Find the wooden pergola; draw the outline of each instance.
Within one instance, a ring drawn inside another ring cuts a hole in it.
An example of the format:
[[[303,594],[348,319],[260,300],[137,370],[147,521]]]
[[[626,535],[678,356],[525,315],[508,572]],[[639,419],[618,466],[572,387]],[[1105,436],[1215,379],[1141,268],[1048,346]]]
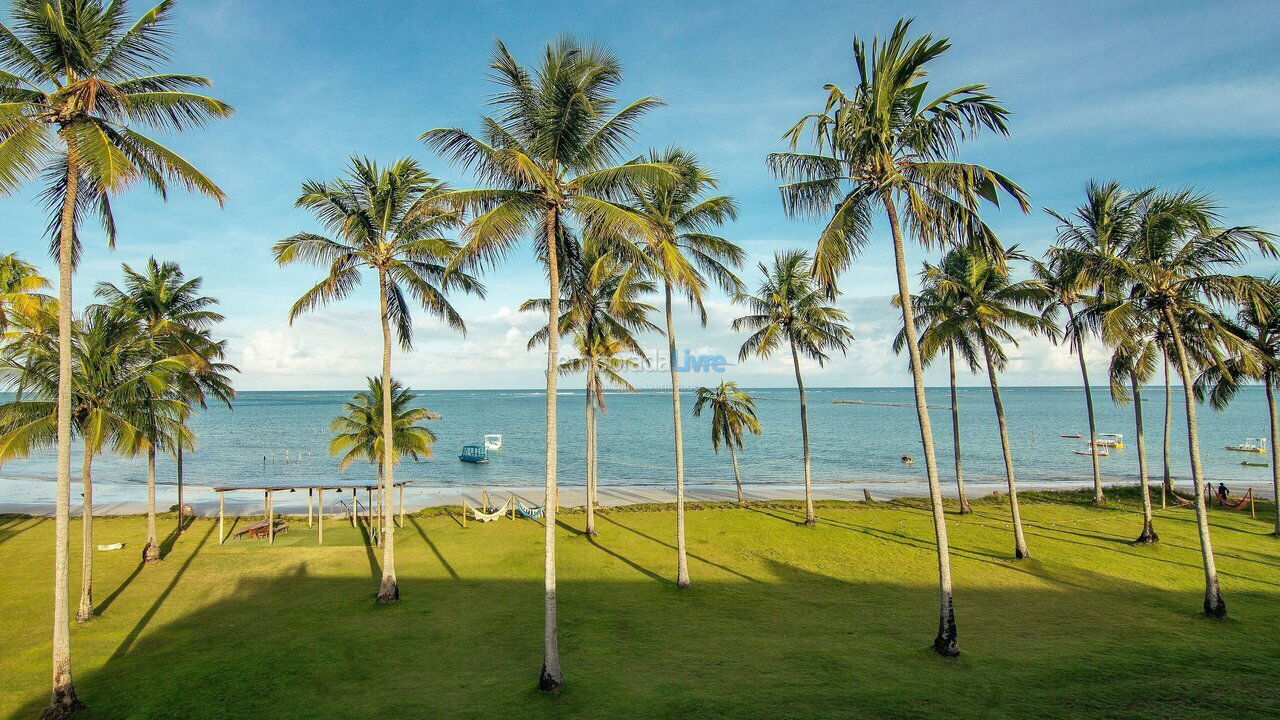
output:
[[[274,513],[274,492],[308,490],[307,528],[317,527],[318,544],[323,544],[324,490],[333,490],[339,493],[339,498],[348,489],[351,493],[351,504],[348,512],[352,528],[356,526],[358,510],[358,490],[365,489],[367,493],[366,513],[368,526],[373,528],[373,491],[378,490],[380,497],[379,507],[390,509],[390,498],[381,498],[382,488],[379,482],[366,483],[241,485],[233,486],[217,486],[212,488],[219,495],[219,546],[225,542],[225,493],[237,491],[255,491],[264,493],[264,513],[269,543],[274,543],[275,530]],[[404,487],[412,481],[395,481],[392,486],[398,489],[398,519],[395,523],[397,527],[404,527]],[[318,506],[318,513],[312,510]]]

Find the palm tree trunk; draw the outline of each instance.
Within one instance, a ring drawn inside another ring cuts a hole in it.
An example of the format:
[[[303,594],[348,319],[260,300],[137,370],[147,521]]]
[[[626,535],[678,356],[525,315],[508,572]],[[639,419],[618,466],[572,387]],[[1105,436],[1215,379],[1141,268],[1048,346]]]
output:
[[[177,531],[180,535],[184,528],[183,522],[184,517],[183,450],[181,442],[180,437],[176,453],[176,466],[178,519],[177,526]]]
[[[147,540],[143,552],[143,562],[148,565],[160,561],[160,553],[157,540],[155,511],[156,491],[155,465],[156,455],[154,443],[148,447],[148,460],[147,529]]]
[[[1280,446],[1280,424],[1277,420],[1277,412],[1274,397],[1274,388],[1277,383],[1277,379],[1272,372],[1265,375],[1263,380],[1265,384],[1270,426],[1270,448],[1273,483],[1273,499],[1276,511],[1274,535],[1280,538]]]
[[[382,432],[383,444],[382,463],[383,467],[382,488],[388,495],[394,483],[394,450],[392,391],[391,344],[386,271],[379,268],[379,291],[381,326],[383,341],[382,366]],[[383,553],[381,582],[376,601],[381,604],[396,603],[400,597],[395,569],[394,538],[390,528],[384,528],[382,535]]]
[[[739,465],[736,456],[736,452],[732,443],[729,443],[729,450],[733,467],[737,494],[737,502],[740,504],[745,504],[745,498],[743,492],[739,469]]]
[[[1216,618],[1225,618],[1227,611],[1221,595],[1212,548],[1207,515],[1206,498],[1198,440],[1198,428],[1193,394],[1190,389],[1191,372],[1184,344],[1174,316],[1170,308],[1164,308],[1164,318],[1174,342],[1183,390],[1187,420],[1188,439],[1197,523],[1201,547],[1205,579],[1204,614]]]
[[[557,430],[556,419],[560,299],[560,285],[558,255],[559,223],[558,208],[551,207],[546,211],[545,228],[549,277],[548,336],[548,350],[546,374],[546,448],[544,517],[544,660],[539,679],[539,690],[546,692],[555,691],[563,685],[564,680],[559,661],[558,642],[555,528],[558,503],[557,470]]]
[[[909,288],[904,245],[897,210],[888,191],[881,197],[891,225],[895,257],[895,264],[906,342],[909,352],[918,422],[925,458],[936,544],[939,580],[939,629],[934,641],[934,650],[947,658],[959,655],[957,628],[954,617],[953,594],[949,558],[949,546],[943,504],[939,485],[932,433],[925,392],[923,370]]]
[[[1131,371],[1130,376],[1134,407],[1138,457],[1142,498],[1144,523],[1142,532],[1136,541],[1146,543],[1153,543],[1158,542],[1159,538],[1153,527],[1152,505],[1150,494],[1142,410],[1142,403],[1140,391],[1140,384],[1137,374]]]
[[[587,374],[585,411],[586,471],[586,534],[591,537],[597,536],[593,504],[594,471],[595,467],[594,428],[594,409],[592,387],[592,380],[595,369],[594,363],[592,359],[588,364]]]
[[[1089,432],[1089,443],[1092,466],[1094,493],[1093,503],[1100,504],[1105,502],[1102,485],[1098,455],[1095,413],[1084,353],[1083,339],[1076,326],[1073,308],[1068,304],[1066,307],[1072,329],[1075,334],[1076,353],[1078,358],[1082,376],[1087,411]]]
[[[58,338],[59,366],[57,400],[57,451],[56,474],[54,596],[51,660],[52,679],[50,704],[43,715],[49,718],[65,717],[84,707],[77,697],[72,678],[68,615],[71,422],[71,361],[73,246],[75,222],[75,206],[79,177],[77,148],[72,142],[66,142],[67,177],[59,231],[59,277]]]
[[[94,615],[92,589],[94,544],[93,543],[93,512],[91,466],[93,454],[91,442],[84,441],[84,455],[82,461],[81,476],[83,491],[82,532],[82,568],[80,604],[74,620],[78,623],[88,622]]]
[[[984,355],[991,387],[1002,447],[1003,457],[1006,473],[1015,541],[1015,558],[1022,559],[1029,557],[1021,522],[1015,477],[1008,435],[1006,419],[996,374],[992,361],[990,347],[984,337],[983,342]]]
[[[961,514],[972,513],[972,508],[969,502],[963,481],[961,443],[959,424],[959,416],[955,364],[955,354],[954,345],[948,346],[951,407],[953,430],[953,444],[955,473]]]
[[[1171,418],[1171,386],[1169,361],[1167,349],[1162,346],[1162,353],[1164,373],[1164,402],[1163,439],[1163,472],[1162,495],[1162,509],[1166,508],[1166,494],[1172,492],[1172,480],[1170,470],[1170,440]]]
[[[811,459],[809,438],[807,422],[807,412],[805,392],[798,360],[798,355],[794,340],[790,344],[800,403],[800,414],[802,434],[803,460],[805,491],[805,525],[814,525],[816,521],[813,505],[811,482]]]
[[[686,588],[691,586],[687,563],[686,550],[684,498],[685,494],[681,413],[677,365],[677,356],[672,307],[672,289],[669,277],[664,281],[665,295],[665,308],[669,353],[671,382],[676,473],[677,567],[677,587]]]

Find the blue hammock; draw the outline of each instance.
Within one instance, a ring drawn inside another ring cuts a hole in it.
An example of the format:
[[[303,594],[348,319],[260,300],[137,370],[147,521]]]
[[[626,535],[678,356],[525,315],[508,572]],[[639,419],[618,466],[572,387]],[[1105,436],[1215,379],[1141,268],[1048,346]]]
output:
[[[516,498],[516,510],[519,515],[526,518],[538,520],[542,519],[544,515],[544,506],[527,506],[518,498]]]

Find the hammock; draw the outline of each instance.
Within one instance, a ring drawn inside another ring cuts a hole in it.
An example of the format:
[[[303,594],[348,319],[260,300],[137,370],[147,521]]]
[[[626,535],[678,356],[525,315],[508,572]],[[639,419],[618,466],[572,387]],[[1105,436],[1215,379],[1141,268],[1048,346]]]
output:
[[[485,512],[478,508],[472,508],[473,518],[481,522],[490,522],[501,518],[507,511],[511,500],[510,498],[496,509],[489,512]]]
[[[1225,508],[1233,510],[1241,510],[1245,509],[1252,498],[1252,489],[1250,488],[1245,495],[1239,501],[1233,502],[1228,502],[1215,492],[1211,493],[1219,505]],[[1183,498],[1170,488],[1166,490],[1177,502],[1181,506],[1187,507],[1194,506],[1195,503],[1193,499]]]
[[[519,498],[515,498],[516,510],[519,515],[526,518],[537,520],[543,519],[544,514],[544,506],[526,506]]]

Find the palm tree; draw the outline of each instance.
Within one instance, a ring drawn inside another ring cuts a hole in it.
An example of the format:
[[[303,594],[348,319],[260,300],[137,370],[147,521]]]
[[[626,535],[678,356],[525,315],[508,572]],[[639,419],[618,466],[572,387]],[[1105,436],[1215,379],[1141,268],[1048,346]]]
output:
[[[1021,522],[1012,455],[997,374],[1008,362],[1002,343],[1019,344],[1010,329],[1053,336],[1056,329],[1051,321],[1028,310],[1037,308],[1049,300],[1050,290],[1038,280],[1012,281],[1008,268],[1011,261],[1028,259],[1012,246],[997,257],[990,256],[985,248],[967,247],[949,251],[938,265],[926,264],[922,276],[923,283],[939,295],[950,299],[956,307],[957,314],[939,324],[948,328],[939,332],[939,338],[957,331],[970,335],[972,344],[981,349],[991,388],[1000,436],[1008,488],[1015,541],[1015,559],[1030,557]],[[937,347],[930,347],[929,352],[937,351]]]
[[[627,202],[646,217],[652,229],[635,248],[637,262],[662,278],[671,381],[676,485],[677,587],[688,588],[691,583],[688,571],[685,534],[683,441],[676,345],[672,300],[674,291],[682,293],[699,313],[700,320],[705,327],[706,315],[702,300],[709,279],[731,294],[741,291],[741,283],[731,270],[741,264],[744,255],[740,247],[710,232],[736,216],[736,202],[727,195],[707,196],[706,192],[717,187],[717,179],[691,154],[675,147],[660,152],[651,150],[646,159],[650,164],[676,168],[679,182],[644,180],[628,183]]]
[[[211,309],[219,300],[200,294],[202,277],[187,279],[179,266],[171,262],[160,263],[152,256],[143,271],[136,271],[126,263],[122,266],[124,277],[123,288],[108,282],[99,283],[94,295],[138,324],[155,357],[183,357],[190,371],[174,378],[169,389],[187,403],[206,407],[206,395],[211,394],[230,408],[235,394],[227,375],[239,371],[233,365],[221,361],[225,356],[225,342],[212,340],[210,328],[223,320],[223,316]],[[184,515],[183,452],[187,447],[186,441],[175,444],[177,472],[178,532],[182,532]],[[154,546],[154,503],[148,508],[148,526],[153,531],[148,546]],[[154,483],[149,485],[149,497],[154,497]],[[157,549],[152,560],[159,558]],[[182,416],[184,427],[187,413]]]
[[[137,444],[144,420],[138,413],[140,397],[152,386],[165,384],[173,373],[182,371],[182,360],[175,358],[156,359],[132,322],[104,306],[90,306],[82,321],[73,325],[73,385],[72,424],[83,445],[81,476],[83,486],[81,598],[75,621],[84,623],[93,617],[93,521],[92,460],[108,446],[128,455]],[[28,397],[0,406],[0,458],[22,457],[37,449],[56,444],[57,347],[46,344],[33,346],[31,354],[20,361],[10,356],[0,367],[0,376],[28,388]]]
[[[1235,322],[1228,325],[1228,329],[1240,343],[1239,349],[1221,364],[1209,366],[1196,381],[1195,388],[1198,399],[1203,399],[1207,395],[1212,406],[1217,410],[1224,410],[1241,387],[1244,380],[1252,380],[1264,385],[1269,420],[1270,450],[1274,497],[1280,498],[1280,432],[1275,402],[1275,391],[1280,385],[1280,312],[1276,311],[1274,304],[1264,304],[1249,302],[1240,308]],[[1274,277],[1268,283],[1270,287],[1267,295],[1272,299],[1280,297],[1280,286]],[[1274,534],[1280,538],[1280,502],[1277,502]]]
[[[366,380],[369,388],[356,394],[342,406],[344,413],[332,419],[329,430],[334,434],[329,446],[330,455],[340,456],[339,471],[344,470],[356,461],[365,461],[377,466],[380,485],[385,473],[383,445],[383,390],[381,377],[371,377]],[[434,416],[424,407],[410,407],[417,397],[393,378],[391,385],[392,450],[393,462],[398,462],[401,457],[408,456],[416,462],[432,456],[432,444],[437,440],[432,431],[419,423]],[[382,544],[391,531],[387,513],[380,507],[378,541]]]
[[[654,307],[639,300],[640,296],[652,292],[654,287],[635,266],[624,262],[614,250],[615,244],[589,234],[576,253],[575,261],[562,266],[560,335],[571,335],[579,356],[561,363],[560,370],[563,374],[583,372],[586,378],[586,454],[587,508],[586,531],[589,536],[597,536],[594,514],[597,484],[597,412],[606,412],[604,389],[609,386],[634,392],[635,388],[621,376],[621,372],[639,367],[635,361],[618,356],[628,352],[646,361],[646,354],[635,337],[635,333],[659,328],[647,319]],[[546,298],[525,300],[519,311],[548,310],[550,303]],[[530,340],[529,349],[547,340],[549,326],[543,325]]]
[[[741,390],[736,382],[723,381],[715,388],[699,387],[693,410],[694,416],[700,416],[705,407],[711,406],[711,441],[713,449],[717,454],[722,444],[728,448],[734,472],[738,504],[745,504],[736,452],[742,449],[744,431],[757,435],[761,434],[762,428],[755,411],[754,397]]]
[[[549,327],[559,327],[562,253],[569,242],[568,222],[588,223],[607,236],[619,233],[647,235],[650,231],[643,218],[612,200],[628,179],[670,177],[670,168],[642,163],[614,165],[635,132],[638,119],[663,101],[647,96],[620,107],[611,95],[621,81],[621,66],[615,57],[600,48],[580,44],[566,37],[548,45],[538,68],[532,71],[520,65],[499,40],[489,65],[500,91],[492,98],[497,114],[481,118],[482,131],[477,136],[459,128],[439,128],[423,133],[422,139],[465,169],[472,170],[487,187],[450,193],[451,200],[474,215],[465,231],[466,244],[455,262],[459,264],[481,258],[494,262],[511,250],[523,235],[532,237],[536,258],[548,268]],[[558,656],[555,566],[555,514],[557,499],[556,391],[558,371],[558,333],[548,334],[546,388],[546,481],[544,557],[544,658],[538,686],[544,691],[554,691],[564,683]]]
[[[1160,345],[1154,335],[1153,325],[1126,312],[1131,306],[1114,302],[1098,307],[1103,340],[1114,347],[1109,373],[1112,399],[1120,405],[1132,399],[1135,416],[1135,428],[1143,512],[1143,528],[1135,543],[1157,543],[1160,539],[1154,528],[1142,408],[1141,386],[1154,376]]]
[[[28,316],[35,312],[50,299],[40,292],[49,287],[49,283],[39,272],[35,266],[19,258],[15,252],[0,256],[0,342],[4,341],[7,332],[12,321],[11,316]]]
[[[384,168],[366,158],[352,157],[346,175],[327,182],[305,181],[296,206],[310,210],[334,238],[304,231],[277,242],[272,251],[280,266],[301,262],[326,267],[328,274],[296,301],[289,312],[290,323],[304,313],[347,297],[361,281],[361,269],[372,270],[377,277],[382,346],[382,377],[391,378],[392,328],[393,323],[402,349],[412,346],[411,296],[425,310],[454,329],[465,333],[465,324],[445,295],[452,288],[483,296],[483,288],[471,275],[445,267],[457,250],[455,243],[439,235],[459,224],[459,216],[442,202],[448,188],[411,159],[402,159]],[[389,604],[400,599],[394,564],[394,536],[389,531],[384,539],[382,576],[376,601]],[[394,483],[393,447],[383,447],[383,491],[388,498]],[[382,406],[392,407],[392,383],[382,384]],[[383,437],[393,436],[393,415],[383,414]]]
[[[959,312],[953,297],[938,294],[934,288],[925,288],[922,292],[913,296],[911,302],[916,315],[914,321],[919,329],[922,360],[926,368],[944,348],[948,356],[954,463],[960,514],[973,513],[963,481],[963,476],[958,396],[956,381],[956,356],[958,352],[971,372],[976,372],[980,362],[978,349],[973,345],[971,337],[960,326],[944,322]],[[892,347],[895,354],[900,354],[905,347],[906,336],[905,327],[896,334]],[[895,296],[892,301],[895,306],[900,306],[901,300]]]
[[[211,84],[202,76],[158,72],[158,66],[168,60],[172,0],[165,0],[130,23],[126,2],[99,0],[12,0],[10,25],[0,25],[0,74],[0,144],[7,150],[0,155],[0,192],[11,193],[26,180],[42,173],[50,182],[41,196],[54,217],[50,225],[59,266],[60,389],[57,407],[59,424],[55,526],[54,636],[52,646],[52,698],[46,717],[63,717],[81,708],[71,676],[67,609],[67,530],[69,522],[72,274],[79,251],[77,226],[82,214],[97,211],[112,245],[116,236],[109,198],[140,179],[164,196],[171,181],[223,201],[223,191],[180,155],[134,129],[137,124],[165,131],[181,131],[233,113],[230,106],[194,91]]]
[[[755,295],[737,294],[735,302],[745,305],[751,314],[735,319],[732,326],[734,331],[746,330],[753,333],[742,343],[739,355],[741,361],[753,355],[767,359],[785,343],[789,346],[799,394],[805,489],[805,525],[815,525],[811,483],[811,463],[805,392],[799,363],[800,353],[822,366],[828,358],[827,351],[839,350],[843,353],[854,336],[846,325],[849,317],[843,310],[825,303],[826,291],[813,279],[810,259],[807,252],[791,250],[775,254],[773,265],[758,264],[763,279]]]
[[[784,207],[790,216],[829,217],[819,236],[813,262],[815,277],[834,294],[837,278],[869,240],[874,210],[884,209],[892,234],[896,269],[914,384],[917,413],[925,457],[938,556],[940,608],[935,650],[946,657],[958,655],[946,527],[924,387],[923,367],[910,299],[902,226],[905,222],[923,245],[934,246],[962,240],[995,243],[995,237],[976,213],[983,200],[994,203],[1002,192],[1013,198],[1024,212],[1030,210],[1024,191],[1004,175],[979,165],[952,161],[959,142],[987,130],[1007,136],[1007,112],[982,84],[963,85],[925,102],[927,65],[950,48],[949,40],[926,35],[908,40],[911,21],[901,20],[887,40],[874,39],[870,54],[861,39],[853,41],[858,80],[852,95],[829,83],[824,111],[805,116],[785,134],[792,151],[769,155],[773,173],[789,181],[780,188]],[[814,131],[814,153],[795,152],[802,133],[811,123]]]
[[[1226,617],[1226,605],[1221,596],[1206,513],[1203,471],[1200,454],[1192,374],[1193,352],[1199,352],[1182,332],[1188,326],[1198,328],[1204,350],[1210,353],[1214,364],[1223,364],[1220,346],[1237,347],[1238,342],[1216,310],[1216,304],[1234,302],[1243,305],[1269,297],[1268,287],[1256,278],[1221,274],[1218,270],[1238,266],[1247,260],[1249,250],[1256,249],[1272,257],[1277,252],[1271,235],[1249,227],[1219,227],[1216,207],[1208,196],[1187,194],[1179,210],[1169,220],[1172,229],[1140,234],[1125,252],[1126,262],[1120,264],[1121,280],[1131,288],[1127,300],[1135,314],[1156,321],[1169,338],[1183,388],[1195,506],[1205,580],[1204,613],[1212,618]]]

